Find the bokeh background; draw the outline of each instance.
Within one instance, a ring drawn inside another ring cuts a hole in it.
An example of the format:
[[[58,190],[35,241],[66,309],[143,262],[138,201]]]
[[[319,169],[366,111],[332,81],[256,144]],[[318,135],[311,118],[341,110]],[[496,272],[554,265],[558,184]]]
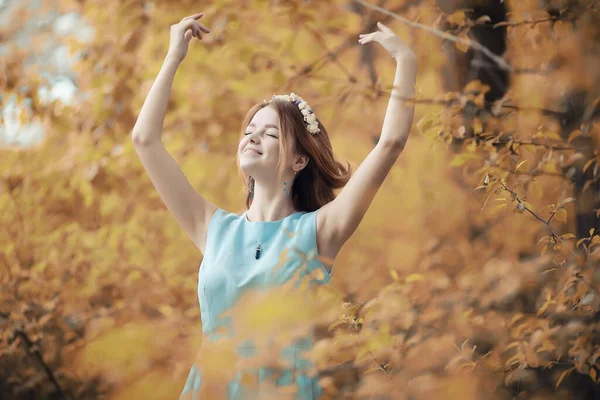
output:
[[[235,154],[242,117],[251,105],[276,93],[294,92],[306,98],[329,131],[337,158],[357,167],[378,140],[396,65],[382,47],[358,45],[358,34],[374,31],[381,20],[410,45],[419,60],[415,123],[407,145],[360,226],[336,259],[331,282],[317,293],[318,312],[297,312],[304,303],[292,298],[283,312],[279,301],[244,310],[246,322],[273,328],[284,314],[296,324],[314,327],[314,356],[326,399],[600,399],[600,309],[599,230],[600,4],[593,0],[383,0],[369,3],[355,0],[217,0],[213,1],[131,0],[2,0],[0,4],[0,399],[176,399],[201,345],[201,321],[196,290],[201,254],[166,210],[137,157],[129,135],[168,49],[170,26],[185,16],[204,11],[203,22],[213,31],[201,42],[194,39],[175,79],[164,127],[163,141],[194,187],[213,203],[232,212],[243,212],[244,190],[236,171]],[[215,350],[205,356],[224,369],[231,368]]]

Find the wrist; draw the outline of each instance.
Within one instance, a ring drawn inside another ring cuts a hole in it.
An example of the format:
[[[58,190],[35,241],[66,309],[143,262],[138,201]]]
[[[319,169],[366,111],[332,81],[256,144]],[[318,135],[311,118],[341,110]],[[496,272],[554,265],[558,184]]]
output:
[[[167,53],[166,57],[165,55],[164,63],[174,64],[179,65],[183,60],[183,58],[171,53]]]
[[[395,55],[391,57],[397,62],[398,66],[416,66],[417,62],[417,60],[416,56],[412,53],[402,53],[404,54]]]

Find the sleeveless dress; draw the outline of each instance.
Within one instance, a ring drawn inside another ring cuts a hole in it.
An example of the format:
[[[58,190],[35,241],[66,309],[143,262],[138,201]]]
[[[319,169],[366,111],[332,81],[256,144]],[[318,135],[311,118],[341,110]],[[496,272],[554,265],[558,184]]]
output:
[[[310,284],[326,284],[330,279],[331,274],[317,257],[316,230],[316,218],[318,210],[311,212],[296,212],[278,221],[248,221],[245,211],[241,216],[218,208],[209,223],[206,246],[198,277],[198,293],[201,313],[203,342],[202,347],[221,337],[227,337],[230,330],[231,317],[222,317],[223,312],[234,306],[245,290],[267,288],[287,282],[296,274],[295,279],[308,275],[321,275],[322,279],[311,278]],[[312,348],[312,336],[307,336],[283,349],[280,355],[291,361],[293,369],[278,371],[276,387],[295,385],[295,400],[315,400],[321,398],[322,392],[317,375],[309,376],[300,372],[316,365],[303,354]],[[256,384],[246,388],[242,381],[242,372],[235,371],[236,379],[227,383],[227,400],[260,399],[261,389],[260,383],[269,378],[272,372],[269,368],[258,368],[255,372]],[[199,399],[203,381],[202,369],[193,363],[179,400]],[[252,354],[252,342],[244,343],[235,349],[240,358]],[[254,259],[258,240],[262,243],[262,249],[259,259]],[[324,273],[311,273],[320,268]],[[285,251],[285,258],[282,264],[282,255]]]

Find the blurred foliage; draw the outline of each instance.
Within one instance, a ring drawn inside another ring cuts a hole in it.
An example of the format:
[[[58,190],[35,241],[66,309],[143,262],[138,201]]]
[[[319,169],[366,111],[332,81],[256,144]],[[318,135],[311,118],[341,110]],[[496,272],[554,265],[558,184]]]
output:
[[[201,42],[195,41],[176,76],[162,139],[195,187],[212,202],[235,213],[243,209],[243,190],[236,174],[234,152],[243,115],[252,104],[275,93],[295,91],[307,99],[328,128],[337,156],[358,165],[371,149],[381,126],[395,66],[382,49],[358,46],[358,34],[372,30],[376,21],[383,21],[409,43],[419,59],[416,120],[411,139],[361,225],[336,259],[331,282],[306,304],[286,292],[245,305],[242,322],[272,328],[282,316],[281,302],[289,301],[286,325],[297,328],[316,323],[314,354],[326,398],[509,399],[521,394],[533,399],[591,398],[599,393],[600,227],[578,235],[583,194],[589,211],[597,212],[600,69],[600,16],[597,1],[505,1],[509,18],[491,29],[506,27],[510,84],[502,98],[489,105],[484,98],[489,86],[475,79],[457,91],[444,90],[443,72],[452,65],[444,49],[455,44],[349,0],[216,0],[212,2],[120,0],[61,1],[61,11],[78,11],[95,30],[93,42],[83,44],[75,36],[67,40],[73,52],[82,55],[76,66],[80,96],[74,104],[44,103],[36,92],[44,83],[37,64],[25,64],[27,53],[16,48],[2,59],[0,78],[3,107],[12,95],[19,105],[29,101],[30,112],[21,113],[22,123],[37,121],[45,127],[45,141],[31,149],[5,148],[0,151],[0,285],[0,398],[160,399],[177,397],[195,358],[229,371],[232,361],[215,348],[196,356],[202,340],[196,287],[200,254],[165,209],[136,155],[129,136],[136,118],[167,51],[170,25],[195,12],[205,11],[203,22],[213,31]],[[451,13],[433,1],[387,0],[377,4],[405,18],[464,39],[478,26],[492,24],[489,18],[470,18],[468,1],[454,1]],[[3,43],[12,39],[18,19],[0,34]],[[573,103],[570,93],[585,93],[584,101]],[[463,42],[455,50],[469,51]]]

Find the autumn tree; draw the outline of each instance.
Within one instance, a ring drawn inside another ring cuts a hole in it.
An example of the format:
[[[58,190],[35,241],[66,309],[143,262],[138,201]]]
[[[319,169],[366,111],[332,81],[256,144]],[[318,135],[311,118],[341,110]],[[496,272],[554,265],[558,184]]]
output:
[[[164,207],[137,158],[130,139],[131,129],[168,48],[169,26],[191,12],[202,11],[212,34],[194,43],[175,80],[165,124],[164,142],[197,190],[224,209],[242,211],[244,194],[235,166],[235,149],[243,115],[251,105],[274,94],[295,91],[307,99],[327,127],[337,156],[358,166],[378,138],[393,75],[393,62],[375,47],[359,47],[357,37],[382,21],[408,42],[418,57],[417,118],[409,143],[357,232],[336,259],[331,282],[305,300],[283,291],[247,304],[255,305],[236,311],[250,330],[270,329],[284,323],[294,327],[315,325],[314,355],[326,398],[414,398],[507,399],[522,395],[540,399],[597,398],[600,368],[599,224],[599,4],[595,1],[405,1],[325,0],[317,2],[251,0],[206,2],[65,0],[59,3],[62,12],[76,11],[96,30],[92,41],[84,44],[75,36],[65,41],[79,58],[76,68],[79,97],[72,105],[44,101],[39,92],[45,85],[41,65],[28,61],[36,54],[14,48],[2,58],[2,107],[12,100],[22,109],[21,122],[42,124],[45,140],[28,148],[7,146],[0,151],[2,182],[0,189],[0,393],[7,398],[173,398],[178,395],[200,345],[201,320],[197,297],[197,274],[201,256]],[[43,16],[23,10],[2,30],[2,43],[14,41],[20,20]],[[202,355],[204,362],[225,361],[214,348]],[[215,385],[222,385],[222,374],[215,370]],[[286,304],[285,314],[268,304]],[[49,34],[42,30],[32,41]]]

